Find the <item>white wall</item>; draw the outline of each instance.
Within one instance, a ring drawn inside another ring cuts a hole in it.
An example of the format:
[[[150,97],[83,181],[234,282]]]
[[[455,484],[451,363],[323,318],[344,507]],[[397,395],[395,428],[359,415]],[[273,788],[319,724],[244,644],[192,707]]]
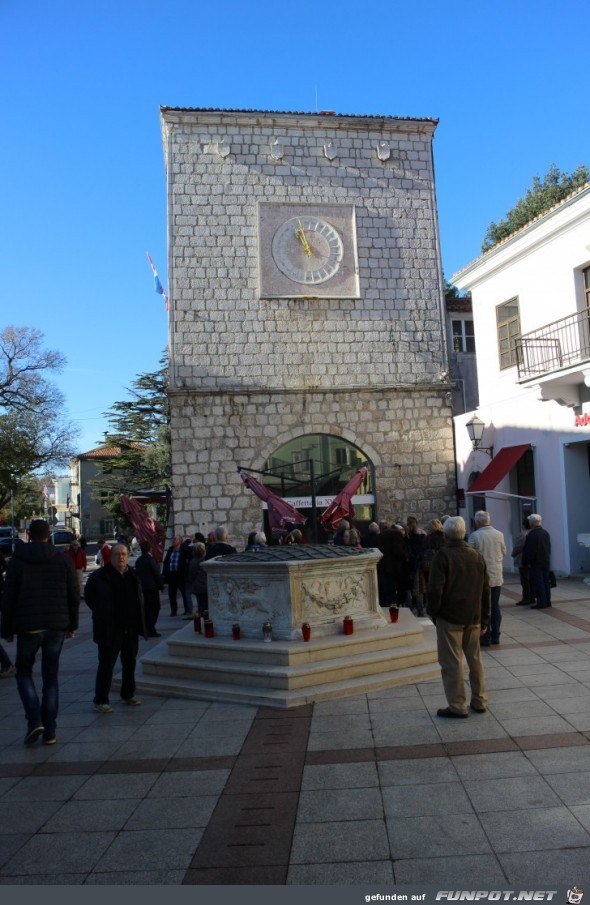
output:
[[[500,370],[497,338],[496,307],[514,298],[519,300],[521,333],[525,334],[583,309],[585,304],[581,270],[590,264],[590,191],[589,187],[541,217],[454,276],[452,280],[459,288],[471,291],[475,326],[480,402],[477,414],[486,425],[482,446],[494,446],[495,453],[504,447],[527,443],[534,447],[536,505],[552,538],[552,565],[555,570],[566,573],[590,567],[590,555],[577,548],[577,533],[590,530],[590,478],[584,444],[590,441],[590,426],[575,426],[575,414],[590,410],[588,402],[575,410],[555,400],[542,402],[540,385],[519,385],[517,367]],[[476,470],[483,471],[491,459],[482,452],[473,452],[465,427],[473,412],[455,418],[458,487],[467,491],[469,475]],[[508,499],[494,499],[488,496],[486,503],[494,525],[504,533],[508,547],[521,529],[516,518],[517,506]],[[506,493],[515,492],[508,477],[495,489]],[[512,569],[512,560],[507,556],[504,567]]]
[[[528,395],[530,390],[519,385],[516,367],[500,371],[497,338],[496,307],[514,298],[519,300],[521,330],[524,334],[580,310],[584,304],[581,270],[590,264],[590,188],[586,194],[582,193],[574,205],[569,203],[562,209],[535,222],[451,278],[459,288],[471,290],[478,362],[478,377],[480,406]]]

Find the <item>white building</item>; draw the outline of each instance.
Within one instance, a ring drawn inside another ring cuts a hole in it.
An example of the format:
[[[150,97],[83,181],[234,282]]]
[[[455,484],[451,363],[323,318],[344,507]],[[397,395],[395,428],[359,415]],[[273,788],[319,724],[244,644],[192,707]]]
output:
[[[489,510],[494,525],[505,534],[509,553],[512,539],[519,533],[523,514],[539,511],[552,538],[552,567],[564,574],[590,571],[590,551],[578,542],[578,534],[590,532],[590,184],[586,186],[452,276],[453,284],[472,293],[479,390],[479,408],[455,418],[458,488],[466,493],[466,514],[469,519],[479,507]],[[485,425],[481,447],[492,447],[493,456],[473,448],[465,426],[475,414]],[[512,559],[508,556],[504,567],[512,568]]]

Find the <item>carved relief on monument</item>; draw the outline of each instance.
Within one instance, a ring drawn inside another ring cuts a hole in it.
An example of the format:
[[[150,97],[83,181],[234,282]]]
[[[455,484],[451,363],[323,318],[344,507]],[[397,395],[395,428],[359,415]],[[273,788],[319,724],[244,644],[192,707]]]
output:
[[[300,603],[303,616],[310,621],[322,621],[332,619],[336,616],[356,612],[366,613],[368,608],[367,595],[367,573],[353,575],[347,574],[324,576],[301,581]]]
[[[209,593],[210,597],[218,607],[218,612],[221,617],[226,617],[236,620],[245,617],[253,619],[271,620],[277,614],[268,599],[267,592],[259,583],[248,579],[235,579],[227,578],[223,581],[214,583]]]

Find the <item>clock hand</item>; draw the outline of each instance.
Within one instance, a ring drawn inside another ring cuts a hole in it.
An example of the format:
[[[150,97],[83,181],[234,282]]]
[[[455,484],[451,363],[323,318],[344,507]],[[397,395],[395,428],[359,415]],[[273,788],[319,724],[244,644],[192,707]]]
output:
[[[301,222],[302,221],[298,221],[298,227],[295,231],[295,235],[301,243],[305,253],[308,256],[313,256],[313,252],[311,247],[309,243],[303,226]]]

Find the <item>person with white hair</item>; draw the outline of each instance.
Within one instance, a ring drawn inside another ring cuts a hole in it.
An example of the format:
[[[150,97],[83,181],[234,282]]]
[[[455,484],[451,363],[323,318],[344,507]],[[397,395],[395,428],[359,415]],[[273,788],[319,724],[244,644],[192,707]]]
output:
[[[490,611],[490,591],[487,567],[483,556],[465,542],[465,522],[461,516],[447,518],[443,527],[445,543],[436,554],[430,568],[427,602],[427,612],[436,627],[438,657],[443,685],[448,707],[437,710],[437,716],[445,718],[467,718],[468,710],[463,669],[463,655],[467,661],[471,694],[469,708],[476,713],[484,713],[487,708],[487,698],[479,640],[487,629]]]
[[[260,552],[264,551],[268,549],[267,539],[265,533],[260,531],[255,534],[254,543],[248,547],[248,552]]]
[[[227,528],[224,526],[218,526],[214,532],[215,543],[209,548],[206,559],[210,559],[217,556],[234,554],[238,552],[236,548],[229,543],[229,537]]]
[[[481,553],[487,565],[491,592],[491,607],[490,624],[488,630],[482,637],[480,643],[484,646],[500,644],[500,631],[501,621],[500,596],[503,583],[503,559],[507,553],[504,537],[500,531],[492,527],[490,516],[487,511],[481,510],[475,513],[474,518],[476,529],[469,537],[469,544]]]
[[[522,557],[523,566],[528,566],[537,602],[531,609],[543,609],[551,606],[551,596],[549,572],[550,568],[551,548],[550,534],[542,526],[542,516],[537,513],[533,513],[528,518],[530,530],[526,537]]]

